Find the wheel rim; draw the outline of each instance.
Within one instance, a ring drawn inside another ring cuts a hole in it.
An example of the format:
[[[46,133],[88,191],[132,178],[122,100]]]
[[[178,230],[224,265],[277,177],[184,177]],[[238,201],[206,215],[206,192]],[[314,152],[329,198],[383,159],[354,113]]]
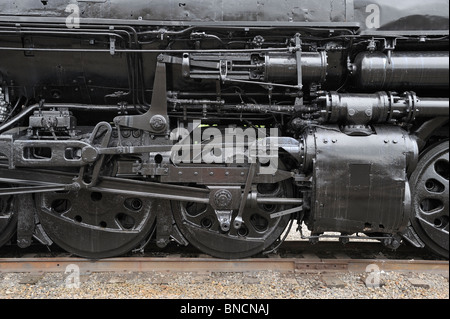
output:
[[[286,209],[286,206],[280,205],[258,205],[255,207],[247,206],[244,211],[243,217],[243,226],[239,229],[235,229],[232,225],[228,231],[222,230],[214,210],[210,205],[191,203],[172,202],[172,207],[175,220],[178,226],[183,234],[191,244],[203,252],[215,257],[230,259],[250,257],[259,253],[271,246],[282,233],[290,220],[290,216],[284,216],[272,219],[269,214]],[[292,188],[289,184],[280,182],[272,184],[259,184],[257,188],[258,193],[258,197],[276,197],[291,196]],[[237,216],[237,210],[233,210],[232,221]]]
[[[153,228],[155,223],[155,214],[152,209],[153,200],[136,198],[131,196],[113,194],[102,192],[93,192],[86,190],[81,190],[77,192],[60,192],[46,193],[39,196],[37,202],[39,220],[49,237],[60,247],[76,255],[88,258],[104,258],[117,256],[127,253],[141,242],[146,239]]]
[[[427,247],[432,251],[448,258],[449,252],[449,142],[446,141],[431,148],[422,156],[414,173],[411,177],[413,188],[413,217],[411,221],[414,228]]]
[[[0,247],[7,243],[11,239],[15,233],[17,228],[17,214],[14,203],[14,196],[0,196]]]

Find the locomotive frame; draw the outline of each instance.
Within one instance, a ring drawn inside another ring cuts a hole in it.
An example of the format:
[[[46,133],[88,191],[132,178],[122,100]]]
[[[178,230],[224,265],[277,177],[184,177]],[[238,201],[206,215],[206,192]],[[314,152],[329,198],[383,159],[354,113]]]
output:
[[[0,246],[13,242],[23,249],[36,242],[49,246],[54,243],[75,255],[91,258],[106,258],[145,248],[151,242],[164,249],[172,240],[181,245],[191,244],[207,254],[221,258],[244,258],[276,249],[294,221],[309,227],[311,243],[328,236],[326,232],[336,232],[343,243],[362,234],[396,250],[403,243],[426,248],[448,259],[448,68],[448,2],[436,0],[433,6],[414,8],[405,3],[389,4],[384,0],[296,1],[245,0],[238,3],[223,0],[205,1],[134,1],[128,4],[118,0],[26,1],[4,1],[0,6]]]

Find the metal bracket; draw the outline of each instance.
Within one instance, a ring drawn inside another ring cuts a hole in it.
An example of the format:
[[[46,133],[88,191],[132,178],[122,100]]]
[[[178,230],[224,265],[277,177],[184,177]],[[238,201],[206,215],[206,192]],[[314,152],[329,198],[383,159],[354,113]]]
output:
[[[391,64],[392,58],[392,52],[395,50],[396,46],[397,38],[385,38],[384,41],[384,46],[383,51],[387,51],[388,63],[389,64]]]
[[[115,36],[111,35],[110,38],[110,53],[113,57],[115,54],[115,43],[116,41]],[[111,26],[108,28],[112,31],[115,29],[113,28],[115,27]]]
[[[34,218],[36,211],[33,199],[31,193],[26,195],[21,195],[17,197],[16,201],[18,208],[18,214],[17,239],[17,243],[20,248],[25,248],[31,245],[35,224]]]
[[[59,140],[17,140],[12,143],[12,152],[7,154],[11,167],[45,167],[54,166],[79,167],[94,162],[97,155],[95,148],[91,147],[89,144],[82,141],[70,140],[59,141]],[[48,157],[39,157],[34,155],[35,150],[39,150],[40,149],[48,149]],[[73,150],[78,150],[81,154],[67,158],[66,150]]]
[[[303,210],[303,206],[300,206],[296,207],[282,211],[276,213],[272,213],[270,216],[271,219],[277,218],[285,215],[289,215],[293,213],[298,212]]]
[[[255,173],[256,172],[257,164],[253,162],[250,166],[248,173],[246,182],[242,197],[242,198],[239,209],[238,214],[235,218],[233,225],[235,229],[240,229],[242,225],[243,221],[242,217],[247,199],[248,195],[250,191]]]
[[[167,246],[172,239],[179,244],[186,246],[189,244],[188,242],[181,233],[176,225],[172,215],[167,213],[172,210],[171,209],[169,200],[159,199],[156,202],[156,243],[158,247],[163,248]]]
[[[170,206],[170,202],[168,200],[158,199],[156,202],[156,214],[157,212],[156,221],[157,225],[156,232],[156,243],[158,247],[163,248],[169,244],[170,240],[170,236],[172,232],[172,224],[173,226],[171,214],[166,213],[171,210]]]
[[[141,115],[118,116],[114,119],[114,123],[119,126],[123,126],[147,131],[158,134],[166,132],[169,127],[169,120],[167,112],[167,103],[166,64],[164,61],[164,56],[159,56],[156,68],[151,106],[147,112]]]
[[[92,172],[92,176],[89,182],[84,182],[84,175],[86,166],[81,166],[80,171],[77,181],[80,185],[86,187],[90,187],[94,186],[97,182],[103,163],[105,155],[100,155],[99,158],[95,148],[91,147],[85,150],[84,158],[87,160],[98,159],[95,163],[95,165]],[[111,125],[107,122],[101,122],[96,125],[90,137],[89,142],[90,145],[94,145],[95,138],[101,127],[106,127],[106,132],[102,139],[100,146],[103,148],[108,146],[112,133],[112,129]]]
[[[227,60],[220,60],[219,65],[220,63],[219,69],[220,75],[220,79],[224,82],[227,78],[229,63],[229,61]]]
[[[425,245],[414,230],[411,225],[410,225],[406,227],[406,228],[401,234],[402,237],[408,241],[408,243],[412,244],[415,247],[419,248],[423,248],[426,246]]]
[[[34,228],[33,238],[34,238],[42,244],[47,246],[51,246],[53,243],[53,242],[48,236],[44,230],[38,219],[37,214],[35,217],[35,230]]]
[[[233,210],[215,210],[215,213],[220,224],[222,231],[226,231],[225,232],[230,230],[230,227]]]

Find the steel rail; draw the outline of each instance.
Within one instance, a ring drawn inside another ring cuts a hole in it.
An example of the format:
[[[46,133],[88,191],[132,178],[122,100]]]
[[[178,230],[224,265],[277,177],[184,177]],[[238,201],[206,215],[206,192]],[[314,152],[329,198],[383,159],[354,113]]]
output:
[[[49,257],[47,258],[0,258],[0,272],[11,273],[63,272],[70,265],[75,265],[80,268],[80,273],[107,272],[151,272],[155,271],[174,272],[236,272],[259,271],[275,271],[285,273],[299,272],[304,273],[339,272],[365,272],[368,265],[377,265],[380,271],[391,272],[401,272],[449,274],[449,261],[435,260],[404,260],[382,259],[338,259],[302,258],[256,258],[232,260],[226,260],[211,258],[157,257],[124,257],[96,260],[68,257]]]

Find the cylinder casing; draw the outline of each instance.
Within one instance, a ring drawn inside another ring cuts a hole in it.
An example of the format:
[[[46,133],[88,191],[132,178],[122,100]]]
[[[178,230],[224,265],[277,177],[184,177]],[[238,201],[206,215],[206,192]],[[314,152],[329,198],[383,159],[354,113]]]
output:
[[[268,53],[265,58],[265,73],[266,77],[265,80],[271,82],[295,83],[297,80],[297,62],[296,55],[289,53]],[[325,51],[318,52],[302,52],[301,57],[302,81],[306,83],[321,83],[325,81],[327,70],[327,56]]]
[[[449,52],[397,52],[393,51],[390,58],[387,54],[380,52],[363,52],[357,55],[354,62],[352,71],[354,80],[354,85],[359,89],[369,90],[418,89],[428,88],[439,89],[444,89],[448,87],[449,83]]]

